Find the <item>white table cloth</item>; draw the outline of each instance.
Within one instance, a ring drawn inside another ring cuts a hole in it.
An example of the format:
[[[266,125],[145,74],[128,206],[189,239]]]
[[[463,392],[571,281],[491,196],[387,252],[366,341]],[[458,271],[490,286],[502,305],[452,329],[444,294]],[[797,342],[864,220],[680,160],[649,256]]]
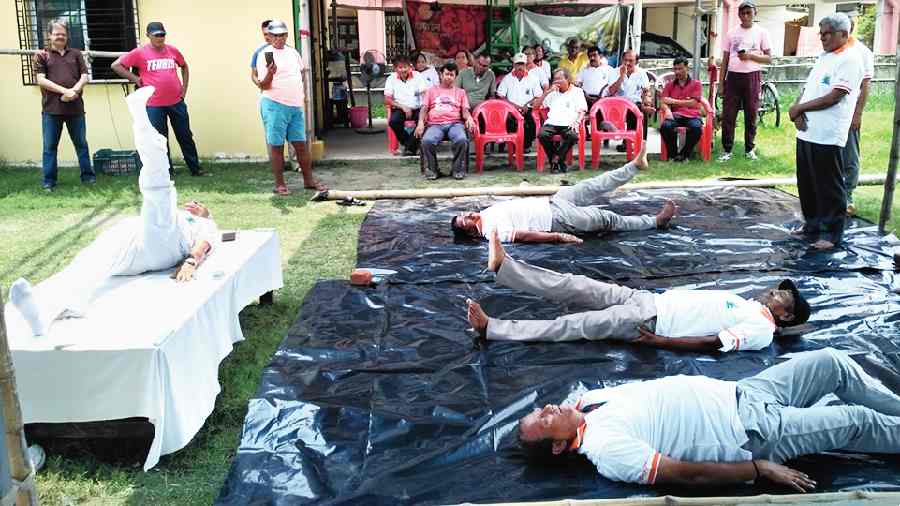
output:
[[[172,271],[110,278],[91,300],[86,318],[56,320],[46,336],[34,337],[16,309],[6,304],[5,315],[25,423],[58,423],[100,421],[145,416],[154,426],[154,438],[143,469],[155,467],[161,455],[172,453],[187,445],[212,411],[219,391],[218,365],[231,352],[233,344],[244,339],[237,313],[264,293],[283,287],[279,242],[275,230],[241,230],[235,241],[223,243],[198,269],[195,280],[177,285],[169,276]],[[34,289],[39,297],[41,284]]]

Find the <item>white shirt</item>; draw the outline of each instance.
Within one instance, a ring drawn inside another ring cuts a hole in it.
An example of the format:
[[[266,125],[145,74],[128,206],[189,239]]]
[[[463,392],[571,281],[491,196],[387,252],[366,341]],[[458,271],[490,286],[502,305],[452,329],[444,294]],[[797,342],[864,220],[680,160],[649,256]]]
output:
[[[422,95],[430,87],[424,78],[417,72],[412,72],[411,76],[405,81],[398,78],[395,71],[387,77],[384,88],[384,95],[393,99],[398,105],[412,109],[419,109],[421,106]]]
[[[539,80],[529,73],[521,80],[517,78],[510,71],[501,81],[497,89],[498,96],[507,98],[511,102],[520,107],[524,106],[534,98],[542,95],[543,93]]]
[[[650,87],[650,81],[645,71],[636,66],[634,71],[630,76],[626,75],[617,93],[610,96],[617,96],[624,97],[635,103],[641,102],[643,90]],[[619,69],[614,69],[610,83],[611,84],[617,81],[619,77]]]
[[[838,103],[826,109],[805,112],[807,120],[807,130],[797,132],[797,138],[811,143],[844,147],[864,74],[863,63],[858,51],[848,45],[842,50],[822,53],[809,73],[801,101],[806,102],[826,95],[833,89],[842,89],[848,92]]]
[[[304,67],[301,56],[295,49],[289,46],[285,46],[281,49],[277,49],[270,45],[261,50],[256,62],[257,74],[260,81],[264,80],[268,74],[267,63],[265,57],[265,52],[272,52],[277,69],[273,77],[270,88],[262,91],[262,96],[287,106],[304,107],[304,91],[302,77],[302,71]]]
[[[870,79],[874,78],[875,67],[875,60],[873,52],[863,43],[857,38],[853,37],[850,43],[852,49],[857,50],[862,59],[864,74],[862,79]]]
[[[543,59],[541,62],[540,68],[544,75],[544,79],[549,83],[550,79],[551,79],[552,75],[551,67],[547,60]]]
[[[440,84],[440,78],[434,66],[429,66],[425,71],[419,72],[421,76],[425,81],[429,88]]]
[[[528,75],[535,78],[542,86],[549,86],[549,78],[541,67],[536,66],[528,71]]]
[[[601,475],[611,480],[652,485],[655,481],[662,456],[689,462],[738,462],[752,460],[752,453],[741,448],[748,440],[745,429],[738,415],[735,382],[722,381],[701,376],[678,376],[632,383],[586,392],[580,402],[582,408],[598,402],[607,402],[586,415],[581,443],[577,451],[585,456],[594,464]]]
[[[587,111],[587,105],[583,89],[576,86],[570,85],[569,89],[564,94],[558,91],[554,91],[548,94],[544,99],[543,106],[549,108],[548,114],[545,124],[555,126],[571,126],[577,119],[579,112]]]
[[[604,87],[618,79],[618,75],[614,73],[616,70],[607,65],[602,65],[595,67],[588,65],[579,72],[576,81],[580,83],[583,90],[586,95],[595,96],[599,96]]]
[[[722,343],[721,351],[760,350],[770,345],[777,327],[769,310],[757,301],[745,299],[731,292],[720,290],[681,290],[677,289],[654,295],[657,312],[656,335],[673,338],[717,335]]]
[[[532,197],[528,198],[514,199],[499,202],[480,212],[481,222],[481,233],[485,238],[489,238],[493,230],[497,229],[499,237],[502,242],[515,242],[515,231],[537,231],[546,232],[550,231],[552,224],[552,213],[549,200],[546,198]]]

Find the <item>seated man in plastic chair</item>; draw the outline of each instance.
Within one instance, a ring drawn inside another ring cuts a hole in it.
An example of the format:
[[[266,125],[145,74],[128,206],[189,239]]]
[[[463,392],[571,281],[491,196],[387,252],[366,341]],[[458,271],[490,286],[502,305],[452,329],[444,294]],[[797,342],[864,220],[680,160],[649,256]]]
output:
[[[128,218],[102,233],[75,257],[69,265],[46,281],[39,298],[25,279],[19,279],[10,286],[10,302],[20,311],[35,335],[45,335],[54,320],[67,317],[84,317],[94,292],[112,275],[134,275],[176,267],[172,276],[177,283],[191,280],[199,266],[220,241],[219,232],[206,207],[195,201],[188,201],[181,210],[177,208],[177,194],[170,176],[165,137],[161,136],[150,123],[146,109],[146,102],[155,90],[151,85],[139,89],[125,98],[132,116],[135,144],[143,164],[138,180],[142,198],[141,216]]]
[[[468,138],[465,130],[475,131],[475,123],[470,113],[466,91],[456,86],[457,68],[456,63],[448,62],[441,68],[439,85],[429,89],[424,96],[417,127],[414,133],[417,138],[421,138],[421,154],[425,163],[424,178],[431,180],[437,179],[441,174],[437,162],[436,149],[444,139],[450,139],[453,155],[452,176],[457,180],[465,178],[468,153]]]
[[[469,323],[486,340],[555,341],[618,339],[661,348],[700,352],[758,350],[770,345],[778,328],[799,325],[807,321],[812,309],[791,280],[786,280],[760,294],[756,300],[747,300],[729,291],[672,289],[658,294],[594,280],[587,277],[562,274],[515,260],[507,255],[495,231],[490,238],[488,269],[496,273],[496,284],[519,290],[563,304],[576,303],[592,309],[550,320],[502,320],[489,317],[476,301],[467,300]]]
[[[392,108],[390,117],[388,119],[388,125],[403,148],[403,156],[413,156],[419,151],[418,140],[406,130],[406,120],[417,121],[420,113],[422,96],[429,87],[427,82],[418,72],[414,72],[409,58],[404,55],[399,55],[393,60],[394,72],[387,76],[384,87],[384,104]]]
[[[596,204],[603,195],[630,181],[639,171],[648,167],[645,142],[642,150],[633,161],[619,168],[580,182],[573,186],[563,187],[549,199],[538,197],[514,199],[497,203],[478,213],[463,213],[453,217],[451,221],[451,228],[457,236],[491,238],[495,231],[499,232],[499,237],[502,242],[561,243],[583,243],[581,239],[572,234],[596,232],[647,230],[657,228],[665,228],[676,213],[676,205],[668,200],[657,215],[621,216]]]
[[[700,81],[690,77],[688,63],[684,57],[677,57],[673,63],[674,79],[665,86],[662,92],[661,107],[664,119],[659,131],[671,161],[684,162],[689,160],[695,147],[701,138],[703,125],[701,114],[702,85]],[[682,150],[677,150],[677,127],[686,127],[686,138]]]
[[[586,391],[577,402],[561,405],[547,404],[519,420],[519,439],[524,453],[543,464],[580,454],[587,458],[603,477],[615,481],[643,484],[674,484],[700,486],[718,486],[754,482],[761,478],[802,493],[814,489],[817,484],[809,475],[781,464],[804,455],[837,450],[857,453],[900,454],[900,397],[880,383],[844,352],[827,348],[803,353],[739,381],[724,381],[703,376],[672,376]],[[820,401],[833,394],[844,404],[823,406]]]
[[[565,161],[566,156],[579,140],[579,133],[581,125],[588,108],[583,90],[572,84],[572,77],[568,70],[561,68],[554,70],[553,83],[550,87],[542,96],[540,101],[543,107],[548,108],[548,114],[538,134],[538,138],[550,164],[552,173],[564,173],[568,170]],[[561,136],[561,141],[557,146],[553,139],[557,135]]]

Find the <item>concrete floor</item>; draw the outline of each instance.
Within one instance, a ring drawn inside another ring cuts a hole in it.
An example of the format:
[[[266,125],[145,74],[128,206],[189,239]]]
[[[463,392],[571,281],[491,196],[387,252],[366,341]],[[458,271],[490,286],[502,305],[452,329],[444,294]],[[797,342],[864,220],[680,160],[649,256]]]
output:
[[[325,160],[343,161],[364,160],[383,160],[394,159],[403,157],[391,155],[387,149],[387,136],[386,132],[371,134],[361,134],[350,128],[336,128],[326,132],[323,138],[325,146]],[[656,129],[650,128],[648,134],[648,151],[650,155],[658,155],[660,151],[660,145],[661,139]],[[601,149],[601,158],[608,162],[621,162],[625,160],[625,154],[615,151],[613,142],[612,147]],[[536,152],[533,148],[531,153],[526,154],[526,169],[535,163]],[[443,143],[438,158],[450,158],[449,144]],[[373,128],[387,129],[387,122],[383,119],[373,119]],[[589,138],[585,148],[586,156],[586,166],[590,165],[590,142]],[[500,157],[505,158],[507,154],[489,153],[485,157]],[[474,161],[473,148],[470,148],[471,157]],[[578,164],[577,155],[574,164]]]

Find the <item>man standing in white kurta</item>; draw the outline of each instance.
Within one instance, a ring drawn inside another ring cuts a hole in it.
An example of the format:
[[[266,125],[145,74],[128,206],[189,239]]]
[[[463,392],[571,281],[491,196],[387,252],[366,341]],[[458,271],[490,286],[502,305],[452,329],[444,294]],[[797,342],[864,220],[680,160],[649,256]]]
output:
[[[139,89],[126,98],[132,117],[135,144],[143,164],[139,178],[142,203],[140,216],[128,218],[102,233],[65,268],[33,290],[29,282],[20,278],[10,288],[10,300],[28,322],[35,336],[45,334],[54,320],[65,317],[80,317],[85,315],[95,291],[112,275],[135,275],[177,267],[172,277],[178,282],[190,281],[198,267],[219,241],[219,231],[207,208],[196,201],[187,202],[181,210],[177,206],[177,192],[170,178],[165,138],[156,131],[150,122],[146,110],[146,102],[155,90],[151,85]]]

